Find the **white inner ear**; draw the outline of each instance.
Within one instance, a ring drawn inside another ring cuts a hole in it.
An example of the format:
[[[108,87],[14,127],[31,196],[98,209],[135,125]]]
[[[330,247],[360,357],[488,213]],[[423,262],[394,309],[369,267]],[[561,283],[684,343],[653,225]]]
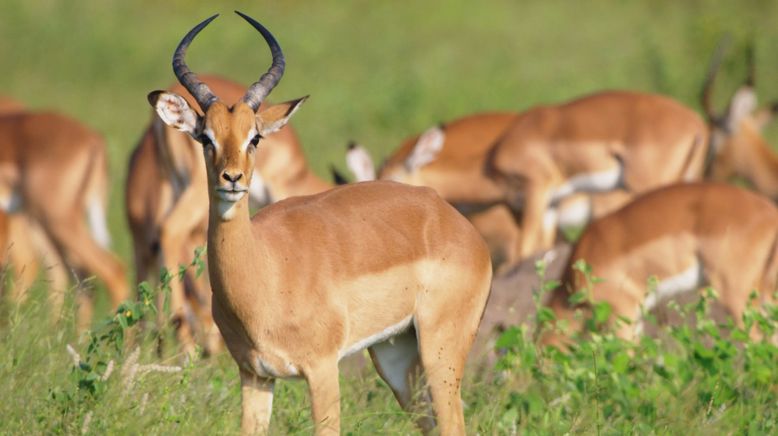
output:
[[[346,157],[347,166],[354,175],[357,182],[376,180],[375,170],[372,159],[366,149],[360,145],[358,145],[348,150]]]
[[[727,120],[729,131],[736,131],[742,119],[753,113],[757,108],[757,98],[753,89],[748,86],[743,86],[736,92],[731,101]]]
[[[445,141],[445,133],[440,127],[436,126],[424,132],[419,138],[412,152],[406,160],[406,166],[409,171],[414,171],[423,166],[431,162],[435,159],[442,149]]]
[[[184,98],[176,94],[166,92],[159,95],[155,107],[157,113],[162,120],[168,125],[188,134],[193,135],[196,128],[198,116],[190,107]]]

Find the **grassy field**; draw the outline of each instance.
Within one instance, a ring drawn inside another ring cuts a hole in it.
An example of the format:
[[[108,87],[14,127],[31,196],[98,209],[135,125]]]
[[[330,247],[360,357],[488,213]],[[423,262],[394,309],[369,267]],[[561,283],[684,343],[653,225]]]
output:
[[[123,210],[123,185],[128,157],[151,113],[145,95],[174,81],[170,65],[172,50],[188,28],[214,12],[223,13],[190,48],[189,64],[197,72],[216,72],[248,84],[269,66],[269,54],[258,34],[231,12],[236,8],[264,22],[281,42],[287,57],[287,73],[272,98],[282,100],[310,94],[311,99],[293,120],[313,169],[326,178],[330,163],[343,167],[343,149],[350,139],[359,140],[378,156],[385,156],[407,136],[438,122],[483,110],[519,110],[539,104],[566,100],[595,90],[623,88],[665,93],[698,109],[698,94],[710,56],[720,36],[730,32],[733,42],[719,81],[715,100],[721,108],[745,74],[744,49],[750,39],[756,43],[758,92],[764,103],[778,99],[778,26],[778,1],[645,1],[597,0],[586,2],[495,0],[484,4],[463,1],[228,2],[83,0],[4,0],[0,6],[0,58],[5,63],[0,79],[0,94],[13,96],[36,109],[51,108],[73,115],[104,134],[109,144],[112,185],[110,218],[115,250],[129,263],[130,242]],[[0,433],[77,433],[91,415],[90,433],[190,434],[237,431],[239,395],[236,370],[227,355],[194,363],[176,374],[149,374],[130,387],[110,377],[95,395],[72,389],[81,379],[64,348],[69,342],[83,353],[87,343],[76,337],[70,316],[55,326],[47,318],[42,289],[22,308],[0,305],[0,399]],[[627,431],[673,433],[682,428],[699,434],[711,430],[777,432],[763,423],[776,419],[776,369],[752,384],[743,352],[735,351],[731,367],[744,370],[733,375],[736,396],[727,396],[713,407],[698,407],[712,397],[705,383],[716,383],[705,367],[689,366],[685,381],[690,388],[676,388],[636,376],[655,367],[639,359],[617,376],[632,380],[638,388],[630,393],[613,384],[594,392],[566,371],[597,376],[596,359],[566,362],[542,377],[533,372],[532,347],[514,343],[514,357],[500,383],[471,378],[464,391],[471,433],[504,434],[515,431],[611,433]],[[354,433],[412,433],[411,419],[401,413],[385,386],[372,374],[343,380],[344,430]],[[308,433],[311,429],[303,384],[291,382],[279,385],[274,416],[274,433]],[[654,408],[630,400],[630,395],[656,391]],[[614,354],[600,348],[593,351],[609,369]],[[155,361],[150,344],[143,343],[141,362]],[[604,400],[608,393],[625,395],[618,407]],[[694,356],[693,345],[681,342],[679,356]],[[778,127],[769,128],[767,139],[778,144]],[[94,357],[126,358],[103,351]]]

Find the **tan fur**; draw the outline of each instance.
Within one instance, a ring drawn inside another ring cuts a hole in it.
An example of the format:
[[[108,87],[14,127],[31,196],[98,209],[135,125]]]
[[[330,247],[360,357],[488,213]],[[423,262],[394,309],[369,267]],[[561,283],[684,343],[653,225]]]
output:
[[[515,207],[521,207],[523,214],[521,222],[522,236],[516,256],[523,257],[549,247],[541,245],[542,218],[552,201],[552,193],[575,176],[613,170],[623,163],[623,183],[625,191],[631,195],[677,181],[701,178],[707,139],[707,128],[702,119],[693,111],[666,97],[625,91],[600,92],[560,105],[538,107],[524,112],[495,145],[487,165],[491,176],[500,183],[504,198]]]
[[[521,119],[518,113],[482,113],[461,118],[446,124],[443,128],[445,139],[444,145],[433,161],[418,168],[409,169],[405,164],[421,135],[409,138],[388,158],[381,168],[378,179],[393,180],[414,185],[431,187],[468,217],[490,246],[493,260],[502,272],[512,269],[523,257],[518,256],[518,250],[521,239],[521,231],[516,220],[520,220],[521,210],[514,212],[506,200],[502,185],[488,174],[487,167],[491,149],[514,123]],[[615,193],[576,194],[562,200],[556,209],[561,213],[565,213],[584,202],[592,217],[600,216],[625,204],[631,196],[623,190]],[[540,247],[549,248],[553,245],[557,232],[557,222],[544,227],[537,243]]]
[[[128,218],[133,236],[137,282],[158,276],[159,267],[164,267],[171,271],[177,271],[179,265],[191,264],[195,247],[205,245],[207,222],[207,197],[205,167],[202,162],[202,146],[186,134],[165,125],[155,114],[130,160],[125,195]],[[264,147],[258,152],[255,169],[261,174],[273,202],[294,195],[313,194],[327,189],[332,186],[316,177],[307,165],[300,143],[291,126],[286,126],[263,141]],[[194,284],[187,294],[189,305],[201,307],[195,312],[203,330],[206,352],[213,352],[219,345],[219,337],[210,317],[210,294],[206,276],[198,280],[191,276],[187,282]],[[185,306],[184,286],[175,279],[171,285],[173,316],[178,327],[177,334],[186,352],[193,353],[193,330],[184,314]],[[229,104],[238,101],[247,90],[244,86],[218,76],[204,75],[200,79]],[[169,90],[183,96],[192,107],[199,111],[199,106],[180,84],[174,84]]]
[[[762,135],[762,131],[766,125],[774,116],[771,110],[763,109],[749,114],[737,121],[735,130],[726,131],[718,126],[712,125],[712,135],[718,142],[716,146],[717,151],[710,170],[710,177],[715,180],[725,181],[735,177],[743,177],[753,184],[758,191],[774,199],[778,199],[778,157]]]
[[[0,150],[0,166],[4,170],[0,181],[0,190],[5,196],[14,193],[21,198],[21,212],[31,221],[32,228],[44,233],[46,238],[36,236],[36,230],[31,233],[38,242],[31,243],[40,250],[50,241],[68,267],[88,275],[95,275],[107,285],[114,307],[128,297],[128,289],[123,266],[117,258],[94,240],[85,222],[86,209],[93,201],[105,206],[107,179],[105,142],[102,137],[77,121],[56,113],[42,112],[25,112],[0,117],[0,137],[4,143]],[[54,290],[55,303],[61,300],[62,289]],[[56,282],[63,282],[63,272],[58,272]],[[90,320],[82,318],[78,321],[84,326]],[[91,313],[91,309],[85,306],[82,313]]]
[[[241,369],[244,434],[268,430],[273,378],[303,376],[309,383],[317,435],[339,432],[339,396],[337,362],[344,352],[365,340],[387,329],[414,327],[441,434],[464,434],[464,424],[459,393],[464,364],[490,290],[491,268],[486,246],[465,219],[431,190],[387,182],[374,182],[340,187],[318,195],[291,198],[265,208],[250,221],[248,196],[236,194],[250,184],[255,160],[254,146],[240,149],[250,133],[279,123],[278,116],[289,117],[303,100],[280,104],[286,109],[259,111],[256,118],[250,108],[241,102],[231,109],[219,102],[212,104],[205,116],[203,130],[212,134],[216,145],[204,146],[210,201],[208,244],[209,273],[214,294],[213,314],[230,351]],[[405,383],[391,384],[402,405],[408,407]],[[382,377],[390,370],[374,352]],[[407,382],[417,364],[404,365]],[[160,103],[162,94],[155,93],[151,99]]]
[[[695,183],[674,185],[643,194],[625,207],[594,222],[585,230],[570,259],[570,266],[580,258],[590,264],[594,276],[605,280],[594,285],[591,294],[593,302],[608,302],[613,309],[613,320],[620,316],[637,323],[640,318],[640,309],[647,297],[647,279],[653,275],[660,281],[676,276],[698,262],[702,268],[699,287],[711,285],[718,293],[720,302],[740,326],[751,290],[759,290],[758,303],[771,300],[778,276],[775,260],[778,255],[778,210],[770,200],[740,188],[718,183]],[[549,304],[559,320],[568,320],[573,331],[581,331],[581,317],[574,314],[576,310],[588,310],[586,305],[573,307],[568,301],[571,293],[586,287],[585,275],[569,268],[562,286],[553,292]],[[567,337],[549,332],[543,339],[544,343],[562,345],[568,342]],[[621,326],[616,333],[627,339],[634,338],[635,324]]]

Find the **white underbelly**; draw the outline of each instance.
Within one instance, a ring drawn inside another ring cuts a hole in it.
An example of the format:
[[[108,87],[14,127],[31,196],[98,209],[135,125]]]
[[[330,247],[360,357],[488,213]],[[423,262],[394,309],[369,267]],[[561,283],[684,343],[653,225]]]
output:
[[[675,275],[662,279],[657,285],[655,291],[648,295],[645,300],[643,306],[647,310],[651,310],[656,307],[658,303],[686,293],[696,291],[702,284],[702,278],[703,274],[701,262],[696,259],[693,264],[683,271]]]
[[[612,168],[607,170],[587,173],[576,174],[554,189],[551,194],[551,203],[553,204],[573,194],[583,192],[604,192],[616,189],[622,185],[623,173],[623,169],[621,165],[617,165]]]

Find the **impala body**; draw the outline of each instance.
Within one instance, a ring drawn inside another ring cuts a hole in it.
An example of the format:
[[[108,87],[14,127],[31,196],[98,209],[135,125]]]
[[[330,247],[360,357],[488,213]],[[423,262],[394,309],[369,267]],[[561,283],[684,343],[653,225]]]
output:
[[[281,78],[286,64],[280,48],[270,32],[251,18],[238,13],[262,34],[273,54],[273,64],[234,106],[227,106],[185,66],[184,56],[189,43],[215,16],[205,20],[187,34],[177,48],[172,62],[178,80],[190,91],[204,111],[202,117],[178,94],[157,90],[148,97],[162,120],[197,139],[203,145],[209,195],[208,266],[213,292],[213,314],[230,352],[240,368],[243,406],[242,427],[243,433],[266,432],[272,408],[273,379],[280,377],[304,377],[308,382],[317,434],[338,433],[339,429],[338,359],[368,346],[377,368],[404,407],[411,408],[414,397],[411,390],[420,363],[431,391],[436,417],[442,434],[464,434],[464,427],[460,391],[465,362],[489,293],[492,271],[486,246],[469,223],[431,190],[387,182],[348,185],[321,194],[287,199],[260,211],[252,220],[249,216],[248,190],[253,176],[257,149],[263,138],[282,127],[306,99],[298,99],[260,109],[261,103]],[[419,421],[426,430],[432,425],[426,416]]]
[[[522,236],[517,255],[523,257],[548,247],[543,233],[552,231],[556,226],[559,203],[577,193],[590,192],[618,192],[624,197],[678,181],[694,180],[702,176],[708,134],[706,125],[695,112],[666,97],[627,91],[599,92],[561,105],[535,107],[521,114],[492,149],[487,165],[489,174],[501,184],[506,201],[522,212]]]
[[[103,138],[79,122],[59,114],[50,112],[24,112],[0,117],[0,136],[5,144],[0,150],[0,208],[4,213],[15,214],[24,213],[45,235],[69,268],[88,275],[94,274],[106,284],[115,307],[129,295],[123,265],[107,248],[110,238],[105,220],[105,207],[107,183],[106,152]],[[91,302],[84,300],[80,306],[82,327],[91,317]],[[55,289],[52,293],[56,310],[61,302],[63,289]]]
[[[758,290],[757,304],[771,300],[778,277],[778,210],[769,199],[743,189],[720,183],[691,183],[668,186],[642,195],[626,206],[593,222],[584,232],[570,259],[570,265],[581,259],[591,265],[592,275],[604,280],[587,289],[593,302],[608,302],[613,310],[613,318],[621,317],[632,321],[631,325],[623,324],[616,331],[620,337],[631,339],[640,331],[641,309],[650,310],[661,301],[686,292],[694,292],[705,286],[712,286],[718,293],[720,302],[740,326],[752,290]],[[559,320],[566,320],[573,331],[580,331],[583,319],[574,313],[578,310],[588,311],[586,304],[574,305],[567,301],[573,292],[587,288],[587,279],[584,273],[569,267],[563,285],[553,292],[549,304]],[[543,342],[562,345],[568,340],[562,335],[549,333]],[[653,276],[658,280],[655,293],[648,293],[648,279]]]
[[[200,145],[188,135],[164,124],[155,114],[134,152],[130,161],[125,194],[126,208],[133,237],[137,282],[158,276],[158,268],[163,267],[176,272],[179,265],[188,265],[192,262],[194,250],[205,245],[208,214],[207,180]],[[290,196],[316,193],[328,189],[332,186],[316,177],[307,165],[298,139],[291,126],[286,126],[264,140],[264,147],[258,151],[254,175],[249,191],[253,205],[260,207]],[[212,326],[210,314],[210,293],[205,277],[195,278],[190,272],[185,283],[189,284],[186,296],[203,328],[205,350],[210,353],[219,346],[219,334]],[[186,352],[193,352],[192,326],[186,313],[184,286],[175,279],[171,285],[173,318],[178,327],[177,334]],[[202,76],[202,81],[228,102],[238,101],[246,92],[246,87],[218,76]],[[192,107],[202,112],[196,101],[182,85],[176,84],[168,90],[183,96]]]

